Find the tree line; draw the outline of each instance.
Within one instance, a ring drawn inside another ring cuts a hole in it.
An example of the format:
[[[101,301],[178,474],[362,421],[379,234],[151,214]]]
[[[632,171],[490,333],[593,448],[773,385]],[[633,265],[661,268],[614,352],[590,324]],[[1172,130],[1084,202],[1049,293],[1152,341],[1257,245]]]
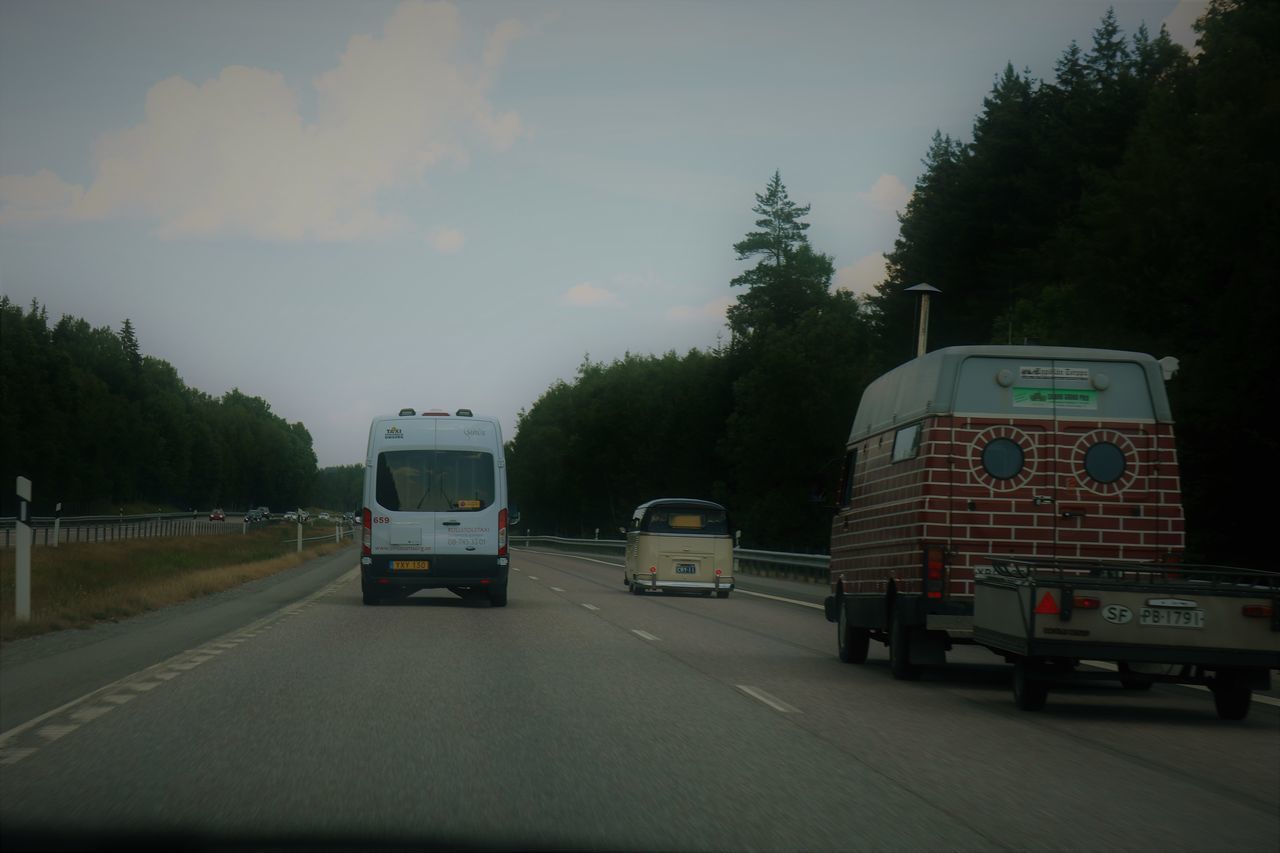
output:
[[[904,289],[924,281],[942,289],[931,314],[930,348],[987,342],[1102,347],[1178,356],[1182,370],[1168,385],[1177,425],[1190,558],[1268,567],[1266,502],[1243,497],[1274,482],[1278,432],[1265,415],[1275,348],[1280,211],[1276,137],[1280,113],[1280,3],[1213,1],[1197,26],[1199,52],[1193,56],[1161,33],[1122,34],[1111,9],[1101,19],[1088,50],[1073,42],[1062,53],[1051,79],[1036,79],[1008,64],[995,80],[967,142],[935,132],[906,208],[884,281],[863,301],[831,288],[834,263],[807,240],[809,207],[792,203],[778,173],[756,199],[757,229],[733,247],[738,259],[756,263],[729,284],[738,297],[727,313],[731,340],[706,351],[626,356],[606,364],[584,359],[573,381],[554,384],[521,415],[509,450],[512,491],[523,512],[522,528],[575,536],[613,533],[637,503],[661,495],[708,497],[730,506],[747,545],[816,550],[826,548],[836,466],[861,392],[872,378],[914,355],[914,300]]]
[[[112,512],[125,505],[152,504],[179,508],[196,507],[297,506],[306,502],[316,474],[316,459],[308,429],[273,414],[267,401],[233,390],[217,398],[187,386],[168,362],[142,354],[132,321],[125,319],[119,332],[65,314],[51,324],[46,309],[34,301],[26,310],[0,295],[0,514],[11,515],[16,511],[12,485],[16,476],[26,476],[34,482],[34,513],[51,515],[55,502],[62,502],[64,514]]]

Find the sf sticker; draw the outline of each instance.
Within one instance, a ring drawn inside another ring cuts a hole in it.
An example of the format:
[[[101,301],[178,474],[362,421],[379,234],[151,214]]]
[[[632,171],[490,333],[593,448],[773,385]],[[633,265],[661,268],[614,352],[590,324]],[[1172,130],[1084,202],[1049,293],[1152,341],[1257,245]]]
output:
[[[1133,615],[1132,611],[1125,606],[1112,604],[1107,606],[1102,609],[1102,616],[1108,622],[1114,624],[1125,624],[1132,621]]]

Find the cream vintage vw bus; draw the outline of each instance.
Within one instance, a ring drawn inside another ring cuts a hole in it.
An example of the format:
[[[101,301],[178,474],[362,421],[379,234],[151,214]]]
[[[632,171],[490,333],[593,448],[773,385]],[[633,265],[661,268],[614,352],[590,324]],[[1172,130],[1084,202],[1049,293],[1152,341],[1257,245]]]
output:
[[[733,547],[729,517],[725,507],[712,502],[694,499],[663,498],[645,503],[636,508],[626,530],[627,541],[624,582],[637,596],[649,590],[696,593],[727,598],[734,587],[733,568]]]

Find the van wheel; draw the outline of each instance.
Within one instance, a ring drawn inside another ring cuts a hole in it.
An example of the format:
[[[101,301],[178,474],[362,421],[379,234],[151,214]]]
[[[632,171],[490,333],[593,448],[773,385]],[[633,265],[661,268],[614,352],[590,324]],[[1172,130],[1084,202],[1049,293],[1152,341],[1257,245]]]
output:
[[[1020,710],[1033,711],[1041,710],[1047,702],[1048,685],[1043,682],[1035,680],[1033,668],[1029,662],[1024,659],[1020,659],[1014,663],[1014,671],[1012,684],[1015,704]]]
[[[890,670],[893,677],[898,680],[917,680],[920,676],[920,668],[911,663],[909,650],[910,638],[910,627],[905,624],[902,619],[895,617],[892,622],[890,632],[889,652],[890,660]]]
[[[378,604],[381,598],[378,593],[370,583],[362,578],[361,585],[363,604],[371,606]]]
[[[1242,720],[1247,717],[1251,701],[1252,688],[1240,678],[1232,674],[1219,672],[1211,687],[1217,713],[1220,719],[1229,720]]]
[[[848,621],[846,603],[841,599],[839,605],[839,616],[837,625],[838,635],[838,654],[841,661],[847,663],[864,664],[867,658],[869,646],[869,632],[864,628],[857,628]]]
[[[490,603],[492,607],[505,607],[508,602],[508,594],[507,583],[491,589],[488,596]]]

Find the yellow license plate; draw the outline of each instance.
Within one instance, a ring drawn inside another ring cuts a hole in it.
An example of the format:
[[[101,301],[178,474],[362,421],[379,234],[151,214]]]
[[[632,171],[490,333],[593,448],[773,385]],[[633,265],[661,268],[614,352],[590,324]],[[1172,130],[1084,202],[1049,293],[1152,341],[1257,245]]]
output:
[[[429,561],[425,560],[393,560],[390,564],[391,570],[417,570],[424,571],[429,569]]]

